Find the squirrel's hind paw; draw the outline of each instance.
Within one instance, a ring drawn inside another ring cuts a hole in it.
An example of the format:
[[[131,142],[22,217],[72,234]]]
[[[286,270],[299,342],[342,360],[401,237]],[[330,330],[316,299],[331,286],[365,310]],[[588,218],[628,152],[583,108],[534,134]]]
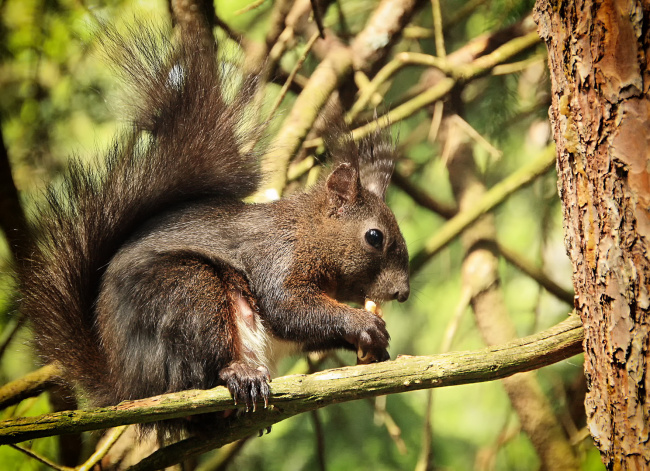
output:
[[[246,413],[252,407],[253,412],[255,412],[258,400],[263,400],[265,409],[268,405],[268,400],[270,396],[270,389],[268,383],[271,381],[269,369],[264,366],[255,367],[240,361],[236,361],[220,371],[219,376],[230,392],[236,404],[246,404]]]

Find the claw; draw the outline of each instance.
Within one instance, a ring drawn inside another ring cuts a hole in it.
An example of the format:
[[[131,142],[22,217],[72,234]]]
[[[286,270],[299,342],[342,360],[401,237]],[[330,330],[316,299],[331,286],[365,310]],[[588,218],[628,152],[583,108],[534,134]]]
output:
[[[384,350],[380,352],[364,352],[360,346],[357,351],[357,364],[367,364],[381,362],[389,360],[390,356],[387,350]]]
[[[240,404],[245,404],[245,411],[248,412],[252,409],[254,413],[257,409],[257,403],[260,398],[264,401],[265,409],[268,405],[268,399],[270,395],[270,390],[268,384],[270,381],[270,372],[265,366],[255,367],[242,362],[233,362],[227,367],[221,370],[219,374],[229,390],[233,398],[235,405]]]

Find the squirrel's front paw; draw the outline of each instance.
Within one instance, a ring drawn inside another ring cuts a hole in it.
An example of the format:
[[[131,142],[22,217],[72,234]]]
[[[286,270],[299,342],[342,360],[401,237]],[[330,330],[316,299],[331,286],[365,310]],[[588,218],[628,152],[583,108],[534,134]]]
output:
[[[357,364],[365,364],[385,361],[391,358],[387,350],[390,338],[384,320],[378,316],[364,310],[359,310],[358,312],[350,322],[348,333],[344,338],[356,347],[357,351]]]
[[[266,408],[270,394],[270,389],[268,383],[271,381],[269,369],[264,366],[255,367],[242,362],[236,361],[220,371],[219,376],[229,390],[236,404],[241,403],[246,403],[246,412],[251,408],[255,412],[258,400],[262,399]]]

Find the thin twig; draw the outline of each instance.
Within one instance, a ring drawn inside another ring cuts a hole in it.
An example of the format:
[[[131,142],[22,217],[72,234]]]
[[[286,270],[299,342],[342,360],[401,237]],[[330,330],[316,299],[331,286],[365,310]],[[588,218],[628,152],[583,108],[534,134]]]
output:
[[[127,425],[116,427],[109,431],[109,435],[107,435],[102,443],[88,459],[81,465],[74,469],[77,471],[90,471],[101,459],[105,457],[108,452],[119,438],[120,438],[128,427]]]
[[[431,469],[432,448],[433,426],[433,415],[434,389],[428,390],[427,405],[424,415],[425,419],[423,424],[422,443],[422,448],[415,469],[417,471],[426,471]],[[445,353],[451,350],[452,343],[460,324],[463,315],[469,306],[472,294],[470,288],[466,287],[461,291],[461,297],[457,304],[454,314],[449,321],[444,334],[440,352]]]
[[[400,172],[396,170],[393,174],[391,182],[411,197],[417,204],[438,214],[448,220],[457,214],[457,208],[447,203],[440,202],[418,187],[414,184]]]
[[[290,73],[277,98],[270,111],[268,121],[271,121],[277,110],[284,99],[297,73],[302,67],[314,44],[319,37],[319,34],[314,34],[308,42],[301,56]]]
[[[452,71],[450,64],[444,59],[426,54],[410,52],[401,52],[395,56],[395,58],[388,63],[380,70],[366,87],[362,88],[359,97],[351,108],[346,117],[346,121],[349,125],[356,119],[360,112],[364,110],[370,100],[378,91],[380,86],[390,79],[393,75],[406,66],[413,65],[432,67],[440,70],[446,74],[450,74]]]
[[[461,296],[457,304],[454,314],[447,324],[440,349],[441,353],[445,353],[451,350],[452,345],[462,317],[470,305],[472,294],[470,287],[464,287],[461,292]]]
[[[491,155],[493,159],[497,160],[501,158],[503,154],[503,152],[490,143],[490,142],[477,131],[465,120],[457,114],[452,117],[452,118],[456,126],[461,129],[471,138],[478,144],[482,147]]]
[[[440,0],[431,0],[432,7],[433,25],[437,56],[441,58],[445,58],[447,54],[445,49],[444,36],[442,16],[440,4]]]
[[[26,319],[25,316],[19,313],[16,317],[13,318],[3,330],[2,336],[2,340],[0,343],[0,357],[1,359],[8,346],[11,342],[17,333],[24,324]],[[2,318],[6,318],[9,317],[7,313],[3,312]],[[16,306],[11,306],[12,310]]]
[[[42,463],[43,464],[58,471],[75,471],[75,469],[70,467],[59,465],[40,455],[27,448],[14,444],[10,444],[11,447]]]
[[[386,407],[388,396],[379,396],[373,400],[371,399],[368,400],[371,404],[374,410],[375,416],[375,423],[378,425],[383,425],[386,429],[390,437],[395,444],[400,454],[405,455],[408,451],[405,443],[401,435],[401,429],[387,410]]]
[[[428,39],[434,37],[434,33],[433,29],[415,25],[410,25],[405,28],[403,32],[403,37],[407,39]]]
[[[318,465],[318,469],[321,471],[326,471],[327,467],[326,465],[325,448],[325,436],[323,430],[322,423],[320,419],[318,410],[310,411],[310,416],[311,416],[315,431],[314,438],[316,445],[316,453]]]
[[[561,287],[551,279],[538,267],[520,255],[505,246],[501,244],[497,244],[497,248],[505,260],[533,279],[550,293],[560,300],[565,302],[571,306],[574,304],[574,293]]]
[[[3,231],[12,253],[15,259],[20,260],[25,254],[23,253],[26,249],[30,239],[26,216],[20,202],[20,198],[13,179],[9,157],[7,148],[5,144],[0,121],[0,230]]]
[[[400,53],[377,74],[368,87],[363,90],[359,98],[346,117],[346,122],[351,123],[366,106],[371,95],[377,92],[377,87],[398,70],[408,64],[423,65],[437,68],[448,76],[429,89],[391,111],[377,120],[381,127],[398,122],[426,106],[440,99],[449,92],[458,81],[465,82],[483,76],[496,66],[506,61],[511,57],[539,43],[540,39],[535,31],[524,36],[516,38],[504,44],[489,54],[479,57],[469,64],[454,64],[447,60],[425,54],[411,53]],[[368,125],[356,129],[353,133],[355,139],[359,139],[374,131],[377,127]],[[311,146],[315,145],[310,141]]]
[[[434,390],[432,389],[427,391],[427,402],[424,414],[424,421],[422,426],[421,447],[417,462],[415,467],[415,471],[428,471],[431,469],[432,455],[433,426],[434,396]]]
[[[547,58],[546,54],[537,54],[529,58],[516,62],[498,65],[493,68],[491,74],[494,75],[505,75],[517,73],[522,71],[528,68],[532,65],[545,62]]]
[[[444,101],[437,101],[434,105],[431,122],[428,135],[428,142],[434,142],[438,135],[442,121],[444,109]]]
[[[529,184],[552,168],[555,163],[555,151],[554,146],[548,146],[542,154],[526,166],[521,168],[492,188],[471,208],[458,214],[451,219],[427,242],[422,250],[413,256],[410,266],[412,272],[416,272],[431,258],[460,234],[463,230],[507,199],[511,194]]]
[[[248,5],[240,9],[235,11],[234,14],[236,16],[244,14],[257,8],[261,6],[267,0],[256,0],[254,1]]]
[[[225,471],[230,463],[243,448],[245,444],[249,441],[251,437],[247,437],[223,446],[216,455],[208,460],[203,462],[197,467],[195,471]]]
[[[310,0],[311,5],[312,7],[313,17],[318,29],[318,37],[324,39],[325,37],[324,27],[321,12],[317,0]]]

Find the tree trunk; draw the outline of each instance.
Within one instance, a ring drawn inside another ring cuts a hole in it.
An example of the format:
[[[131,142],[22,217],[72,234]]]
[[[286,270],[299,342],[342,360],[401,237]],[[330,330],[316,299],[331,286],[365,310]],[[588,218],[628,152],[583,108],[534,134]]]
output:
[[[650,469],[650,378],[645,374],[650,353],[650,326],[648,315],[650,304],[650,112],[648,56],[650,52],[650,6],[647,1],[620,0],[560,2],[538,0],[535,11],[540,33],[548,47],[553,99],[550,115],[557,147],[558,186],[564,209],[565,242],[574,267],[575,306],[585,326],[585,372],[590,388],[585,403],[589,427],[608,469]]]

